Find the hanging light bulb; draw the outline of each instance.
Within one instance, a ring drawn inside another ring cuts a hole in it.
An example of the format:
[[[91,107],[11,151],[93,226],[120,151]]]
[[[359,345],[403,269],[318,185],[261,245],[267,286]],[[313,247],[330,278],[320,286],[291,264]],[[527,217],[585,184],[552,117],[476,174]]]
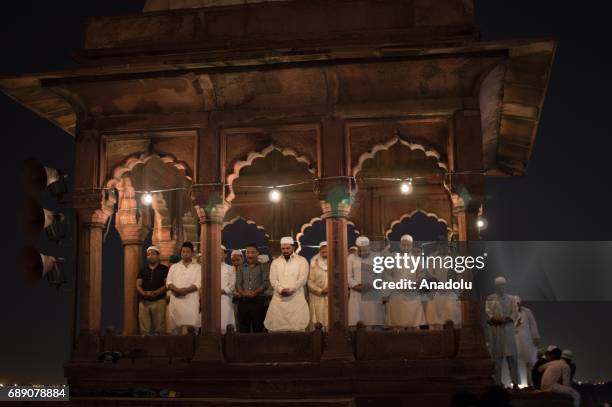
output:
[[[408,179],[408,180],[402,182],[400,186],[400,190],[402,194],[408,194],[412,193],[413,190],[412,179]]]
[[[142,195],[141,200],[142,204],[147,205],[151,205],[153,201],[153,199],[152,195],[148,192],[146,192],[146,193]]]
[[[483,217],[479,217],[476,223],[476,227],[477,226],[479,230],[485,230],[488,226],[488,221]]]
[[[279,190],[275,188],[274,188],[270,191],[269,196],[270,202],[277,203],[281,200],[281,194]]]

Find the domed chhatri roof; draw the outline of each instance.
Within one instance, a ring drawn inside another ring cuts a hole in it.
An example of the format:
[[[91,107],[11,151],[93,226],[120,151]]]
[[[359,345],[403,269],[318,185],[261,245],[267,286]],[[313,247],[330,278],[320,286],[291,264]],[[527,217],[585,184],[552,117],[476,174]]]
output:
[[[285,0],[147,0],[143,10],[144,12],[175,9],[198,8],[202,7],[225,6],[274,1],[287,1]]]

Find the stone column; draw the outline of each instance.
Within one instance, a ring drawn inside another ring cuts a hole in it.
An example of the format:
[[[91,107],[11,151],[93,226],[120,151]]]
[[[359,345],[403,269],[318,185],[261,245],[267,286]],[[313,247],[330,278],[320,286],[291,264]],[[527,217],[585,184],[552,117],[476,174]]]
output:
[[[352,185],[348,178],[339,178],[332,181],[319,181],[317,186],[323,213],[322,217],[326,223],[326,238],[328,245],[328,319],[329,327],[323,352],[322,359],[327,361],[336,360],[354,360],[353,354],[348,331],[348,291],[347,270],[348,242],[347,233],[348,215],[350,211],[352,199]]]
[[[150,230],[148,208],[139,212],[138,202],[130,178],[125,177],[117,188],[119,192],[119,207],[115,222],[115,226],[121,238],[123,244],[124,256],[123,272],[124,288],[123,331],[123,335],[134,335],[138,333],[138,295],[136,289],[136,282],[139,271],[142,265],[143,251],[143,242]]]
[[[153,221],[152,243],[160,248],[160,262],[168,266],[170,256],[178,252],[178,247],[181,242],[172,234],[172,226],[169,221],[169,213],[166,202],[162,193],[154,193],[152,205],[155,215]]]
[[[461,326],[459,343],[457,357],[462,358],[489,358],[482,323],[482,313],[483,303],[478,297],[478,292],[467,292],[462,294],[461,299],[462,327]],[[453,203],[453,212],[457,226],[458,240],[469,246],[469,242],[473,242],[480,239],[479,232],[476,224],[478,217],[478,210],[480,201],[472,200],[469,205],[465,205],[465,199],[454,193],[452,197]],[[473,281],[476,277],[466,273],[462,278],[469,278]],[[478,290],[475,286],[474,290]]]
[[[142,267],[143,249],[143,242],[149,230],[137,224],[135,225],[124,225],[117,228],[123,244],[124,256],[123,269],[124,291],[123,330],[123,335],[133,335],[138,334],[138,294],[136,288],[136,282],[139,271]]]
[[[222,186],[201,186],[195,185],[192,194],[200,222],[200,243],[201,257],[200,261],[202,272],[202,288],[200,292],[201,313],[202,323],[201,333],[194,361],[222,361],[220,334],[221,312],[220,304],[221,296],[221,265],[222,259],[220,251],[222,222],[229,205],[225,200]]]
[[[74,352],[71,360],[90,360],[96,357],[98,350],[99,336],[101,328],[102,286],[102,253],[103,231],[109,218],[112,214],[114,202],[110,201],[100,190],[92,189],[79,189],[72,194],[73,206],[76,212],[78,225],[77,237],[78,241],[77,276],[79,284],[78,290],[79,324],[79,333]]]

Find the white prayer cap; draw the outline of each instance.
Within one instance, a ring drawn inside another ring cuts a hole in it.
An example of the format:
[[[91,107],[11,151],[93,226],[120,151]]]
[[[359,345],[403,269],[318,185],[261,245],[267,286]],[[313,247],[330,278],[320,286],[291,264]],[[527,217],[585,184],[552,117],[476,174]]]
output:
[[[507,282],[505,278],[500,276],[495,278],[494,283],[496,285],[505,285]]]
[[[364,236],[359,236],[356,240],[355,242],[356,246],[360,247],[367,246],[371,243],[370,242],[368,238]]]
[[[225,246],[222,244],[221,243],[220,248],[224,251],[226,251],[227,250]]]
[[[564,349],[562,352],[562,353],[561,357],[567,359],[573,359],[574,355],[572,351],[568,349]]]
[[[409,234],[404,234],[406,235],[402,235],[400,239],[400,243],[402,241],[406,241],[413,242],[413,237]]]
[[[269,256],[266,254],[260,254],[259,256],[258,254],[257,261],[260,263],[267,263],[269,260]]]
[[[547,352],[550,352],[556,349],[558,349],[558,346],[554,345],[549,345],[546,349]]]
[[[352,251],[356,251],[358,250],[357,246],[352,246],[347,250]]]
[[[157,246],[153,245],[151,246],[149,246],[146,251],[147,252],[152,251],[150,250],[157,252],[159,254],[160,254],[160,250]]]
[[[327,241],[323,241],[319,243],[319,248],[321,248],[325,246],[327,246]]]
[[[232,250],[231,255],[232,258],[235,254],[236,255],[242,256],[242,252],[239,250]]]
[[[292,245],[294,244],[294,240],[291,236],[281,237],[280,244],[282,245],[287,244]]]

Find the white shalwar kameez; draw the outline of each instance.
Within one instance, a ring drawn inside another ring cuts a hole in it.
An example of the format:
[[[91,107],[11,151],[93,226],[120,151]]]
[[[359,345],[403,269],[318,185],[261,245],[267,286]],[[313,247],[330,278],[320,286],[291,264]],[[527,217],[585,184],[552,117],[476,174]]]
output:
[[[287,262],[282,254],[271,263],[269,278],[271,285],[274,291],[264,322],[264,326],[270,331],[302,331],[306,329],[309,323],[310,316],[308,304],[305,297],[304,286],[307,282],[309,266],[307,260],[301,256],[293,253]],[[294,291],[292,295],[288,296],[281,296],[282,289],[290,289]]]
[[[194,285],[199,289],[183,296],[178,297],[172,291],[168,291],[170,300],[167,308],[168,316],[167,320],[169,332],[171,332],[184,326],[192,326],[197,328],[201,326],[200,301],[199,290],[201,287],[201,267],[197,262],[193,261],[186,266],[182,261],[170,266],[166,281],[167,288],[172,284],[177,288],[187,288]]]

